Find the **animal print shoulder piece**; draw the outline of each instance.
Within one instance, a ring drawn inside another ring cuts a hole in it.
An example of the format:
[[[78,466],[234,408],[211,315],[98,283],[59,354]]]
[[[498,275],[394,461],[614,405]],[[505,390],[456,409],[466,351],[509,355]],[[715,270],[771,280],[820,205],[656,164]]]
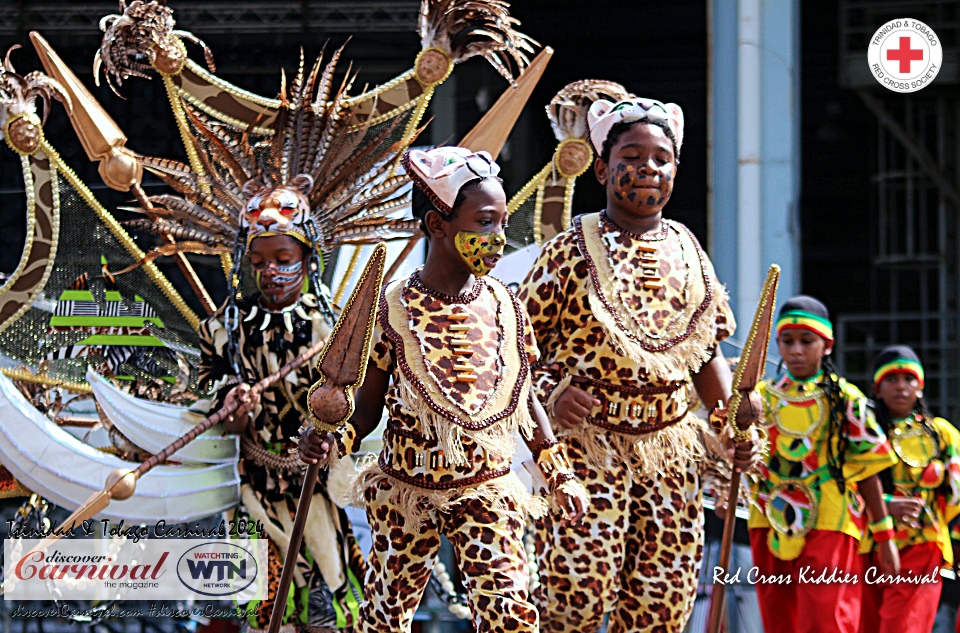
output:
[[[595,213],[577,217],[574,222],[579,250],[587,262],[590,275],[588,290],[591,308],[597,320],[618,350],[634,362],[654,371],[663,379],[668,379],[685,370],[696,371],[709,357],[715,337],[715,321],[725,295],[713,277],[704,252],[690,230],[681,224],[663,220],[663,233],[651,238],[637,236],[624,231],[599,214]]]
[[[533,423],[526,403],[530,387],[529,366],[524,338],[522,312],[516,299],[501,282],[487,277],[480,280],[476,289],[465,297],[446,297],[431,292],[413,278],[389,284],[381,296],[380,325],[393,344],[398,367],[395,379],[403,404],[416,415],[427,438],[435,437],[454,462],[463,451],[459,437],[464,433],[489,450],[512,455],[513,437],[518,429],[528,436],[532,433]]]

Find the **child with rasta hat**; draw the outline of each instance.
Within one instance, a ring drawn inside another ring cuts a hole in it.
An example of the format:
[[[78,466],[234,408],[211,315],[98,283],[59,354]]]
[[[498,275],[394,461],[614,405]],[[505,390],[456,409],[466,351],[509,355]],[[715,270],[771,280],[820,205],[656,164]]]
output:
[[[939,568],[953,564],[953,552],[948,525],[960,512],[960,432],[946,420],[932,415],[923,400],[924,368],[913,348],[898,345],[885,348],[875,360],[873,374],[876,420],[890,439],[898,463],[878,474],[891,515],[879,526],[882,536],[872,525],[861,541],[861,559],[865,580],[859,631],[889,633],[895,632],[918,633],[932,630],[942,589]],[[901,563],[900,577],[906,579],[924,578],[923,582],[897,582],[878,573],[879,566],[878,540],[890,540],[891,535],[898,549]]]
[[[534,369],[535,387],[549,414],[555,431],[566,443],[577,476],[592,494],[583,521],[571,526],[553,511],[537,522],[536,538],[541,584],[535,595],[544,631],[590,633],[600,629],[605,613],[611,612],[609,632],[682,631],[693,607],[702,552],[703,516],[700,475],[705,425],[691,413],[694,387],[704,402],[715,406],[710,418],[721,428],[731,393],[731,372],[717,345],[735,330],[734,318],[709,259],[689,229],[677,222],[663,219],[662,210],[671,197],[683,135],[683,115],[679,106],[631,96],[618,103],[597,99],[587,113],[591,141],[599,153],[593,171],[606,190],[606,209],[576,218],[573,227],[547,243],[521,288],[520,298],[527,308],[542,356]],[[735,467],[745,469],[756,463],[759,440],[755,437],[730,448]],[[744,400],[740,419],[756,420],[760,404],[755,394]]]
[[[453,544],[477,631],[539,631],[538,615],[527,593],[528,569],[522,540],[526,514],[543,514],[544,502],[531,496],[511,471],[517,430],[523,435],[547,481],[558,514],[575,520],[583,511],[586,493],[575,480],[561,445],[555,440],[542,407],[531,394],[529,365],[539,357],[528,318],[517,300],[503,284],[487,275],[500,258],[505,244],[506,197],[490,154],[445,146],[428,151],[410,150],[402,163],[415,184],[413,207],[429,240],[425,265],[409,277],[386,285],[381,296],[378,326],[365,379],[356,396],[356,411],[343,432],[335,436],[305,432],[299,445],[303,461],[325,460],[335,445],[340,456],[356,451],[362,438],[376,428],[385,404],[389,415],[379,458],[361,470],[355,492],[365,503],[373,537],[358,629],[361,633],[408,632],[436,559],[442,534]]]
[[[882,572],[897,574],[900,560],[887,527],[888,517],[877,474],[895,463],[895,456],[863,393],[836,373],[832,365],[833,329],[826,307],[815,298],[800,295],[782,304],[776,326],[776,343],[787,372],[757,386],[763,398],[763,427],[767,431],[769,454],[756,476],[750,476],[753,501],[748,525],[754,564],[762,578],[789,578],[789,583],[757,583],[756,588],[765,632],[853,633],[858,630],[862,588],[858,552],[862,529],[869,523],[879,545]],[[859,494],[866,503],[866,517]]]

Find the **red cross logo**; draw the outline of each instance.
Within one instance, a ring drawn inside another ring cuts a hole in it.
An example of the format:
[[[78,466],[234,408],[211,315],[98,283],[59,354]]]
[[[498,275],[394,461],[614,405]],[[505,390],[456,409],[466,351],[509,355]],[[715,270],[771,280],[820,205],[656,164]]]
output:
[[[887,61],[899,61],[899,73],[906,74],[910,72],[911,61],[922,61],[924,56],[923,49],[912,49],[910,46],[910,36],[903,36],[899,38],[899,49],[889,49],[887,52]]]

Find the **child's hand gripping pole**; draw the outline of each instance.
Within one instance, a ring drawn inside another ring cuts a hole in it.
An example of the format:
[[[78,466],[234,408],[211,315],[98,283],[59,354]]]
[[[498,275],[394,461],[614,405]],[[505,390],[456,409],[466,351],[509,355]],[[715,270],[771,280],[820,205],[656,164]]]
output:
[[[382,243],[377,246],[335,327],[320,355],[317,365],[321,378],[310,388],[309,397],[310,422],[317,433],[336,431],[347,423],[354,411],[354,390],[363,382],[378,310],[378,302],[385,268],[386,246]],[[304,528],[322,461],[318,461],[309,465],[304,475],[300,499],[278,588],[268,633],[277,633],[281,625],[286,607],[286,600],[303,537]]]

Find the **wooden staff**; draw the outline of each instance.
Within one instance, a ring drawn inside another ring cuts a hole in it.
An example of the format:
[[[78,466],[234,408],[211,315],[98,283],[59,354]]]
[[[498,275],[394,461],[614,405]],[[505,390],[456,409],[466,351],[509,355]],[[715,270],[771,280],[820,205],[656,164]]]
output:
[[[774,264],[769,268],[752,325],[733,378],[734,392],[728,404],[728,422],[733,425],[735,441],[745,441],[749,438],[750,424],[739,419],[738,412],[741,404],[763,377],[780,273],[780,267]],[[725,576],[730,561],[741,477],[739,470],[733,467],[727,501],[721,545],[719,567]],[[713,586],[707,633],[719,633],[724,619],[726,584],[722,582]]]
[[[163,463],[183,447],[239,409],[239,404],[226,406],[206,418],[194,428],[142,463],[135,469],[117,469],[108,476],[104,489],[93,494],[60,525],[69,527],[45,539],[31,552],[44,551],[52,544],[77,525],[103,511],[109,504],[111,500],[125,500],[134,494],[137,481],[155,467]],[[300,367],[323,350],[324,343],[317,343],[275,372],[255,384],[248,393],[256,396],[281,381],[286,375]]]
[[[317,367],[321,377],[309,392],[309,405],[314,429],[319,433],[333,431],[346,424],[354,410],[353,392],[363,382],[378,308],[378,300],[383,281],[387,247],[381,242],[376,247],[362,274],[318,360]],[[321,464],[318,462],[309,466],[304,476],[299,503],[277,591],[268,631],[274,633],[279,631],[286,608],[286,600],[301,546],[306,522]]]

